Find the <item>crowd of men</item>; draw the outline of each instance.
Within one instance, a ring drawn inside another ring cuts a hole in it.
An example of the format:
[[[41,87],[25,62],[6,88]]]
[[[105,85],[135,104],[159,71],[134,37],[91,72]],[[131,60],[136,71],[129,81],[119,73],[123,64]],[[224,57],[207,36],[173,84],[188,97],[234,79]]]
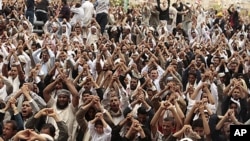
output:
[[[155,3],[147,2],[135,6],[131,6],[126,10],[119,6],[111,6],[109,0],[93,0],[73,1],[61,0],[57,1],[37,0],[29,0],[7,1],[3,0],[0,18],[0,124],[0,141],[36,140],[41,141],[171,141],[222,141],[230,141],[230,125],[250,125],[250,43],[250,27],[249,16],[233,5],[224,10],[204,9],[202,5],[198,3],[191,4],[185,3],[181,0],[156,0]],[[36,28],[43,31],[35,33]]]

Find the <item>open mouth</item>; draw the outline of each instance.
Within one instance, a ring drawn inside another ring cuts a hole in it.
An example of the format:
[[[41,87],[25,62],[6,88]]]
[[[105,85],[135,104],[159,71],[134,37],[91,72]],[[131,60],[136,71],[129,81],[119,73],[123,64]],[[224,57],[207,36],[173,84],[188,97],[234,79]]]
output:
[[[24,109],[22,111],[22,115],[27,115],[28,113],[28,111]]]

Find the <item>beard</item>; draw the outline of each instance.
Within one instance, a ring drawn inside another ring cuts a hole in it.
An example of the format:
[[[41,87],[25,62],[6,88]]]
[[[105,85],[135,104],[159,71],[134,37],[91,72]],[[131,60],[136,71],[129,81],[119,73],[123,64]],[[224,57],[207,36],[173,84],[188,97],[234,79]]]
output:
[[[59,104],[58,100],[56,103],[56,107],[61,110],[65,109],[68,105],[70,103]]]

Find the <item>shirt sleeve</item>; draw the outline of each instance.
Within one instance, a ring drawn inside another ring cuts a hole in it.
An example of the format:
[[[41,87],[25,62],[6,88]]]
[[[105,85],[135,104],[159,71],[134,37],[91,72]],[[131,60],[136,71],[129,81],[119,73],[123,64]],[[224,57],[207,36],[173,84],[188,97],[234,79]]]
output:
[[[90,133],[91,137],[92,136],[95,134],[94,125],[95,124],[90,124],[92,123],[88,122],[88,126]]]
[[[56,102],[54,98],[51,97],[49,101],[47,103],[47,107],[51,108],[55,102]]]
[[[106,128],[104,128],[104,133],[107,134],[111,134],[112,130],[108,124]]]

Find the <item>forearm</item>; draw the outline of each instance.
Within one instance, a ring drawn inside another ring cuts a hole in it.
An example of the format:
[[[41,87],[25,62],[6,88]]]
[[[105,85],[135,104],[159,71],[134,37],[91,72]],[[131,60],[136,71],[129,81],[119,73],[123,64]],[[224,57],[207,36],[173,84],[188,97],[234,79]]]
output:
[[[69,79],[68,81],[67,79],[66,84],[73,97],[77,97],[78,96],[78,92],[74,85],[73,84]]]
[[[195,110],[194,106],[193,106],[187,115],[184,121],[184,124],[190,124],[191,121],[194,114],[194,110]]]
[[[215,128],[216,130],[220,130],[223,126],[226,120],[227,120],[225,114],[224,117],[217,123]]]
[[[38,56],[41,52],[42,50],[42,48],[41,48],[37,49],[37,50],[33,52],[32,56],[34,61],[36,64],[39,63],[40,60]]]
[[[125,137],[128,139],[130,139],[132,134],[132,130],[131,127],[127,133],[126,133]]]
[[[34,113],[35,111],[35,113],[39,111],[40,109],[36,102],[32,99],[28,101],[31,101],[30,104],[33,110]]]
[[[190,98],[193,100],[195,100],[198,95],[200,90],[202,87],[203,86],[198,86],[194,91],[194,92],[191,96]]]
[[[174,137],[181,138],[182,137],[184,133],[183,129],[182,129],[178,131],[173,134]]]
[[[85,115],[87,111],[86,109],[80,108],[79,109],[76,113],[76,120],[80,127],[84,129],[87,129],[87,121],[85,119]]]
[[[108,128],[106,127],[108,126],[105,120],[103,119],[101,119],[102,123],[104,128]]]
[[[177,101],[176,101],[175,105],[176,109],[176,111],[178,115],[182,122],[183,122],[183,121],[185,118],[185,116],[179,105]]]
[[[210,130],[207,119],[206,118],[204,112],[201,112],[201,115],[203,123],[204,131],[206,135],[210,135]]]
[[[161,107],[160,107],[155,114],[150,123],[150,125],[155,126],[157,125],[159,118],[164,109]]]
[[[180,125],[181,128],[183,124],[183,122],[181,118],[180,118],[175,109],[171,110],[171,111],[173,115],[176,119],[177,125]]]
[[[43,93],[47,94],[51,93],[54,89],[56,85],[58,82],[58,80],[56,80],[54,81],[48,85],[47,85],[43,91]]]

